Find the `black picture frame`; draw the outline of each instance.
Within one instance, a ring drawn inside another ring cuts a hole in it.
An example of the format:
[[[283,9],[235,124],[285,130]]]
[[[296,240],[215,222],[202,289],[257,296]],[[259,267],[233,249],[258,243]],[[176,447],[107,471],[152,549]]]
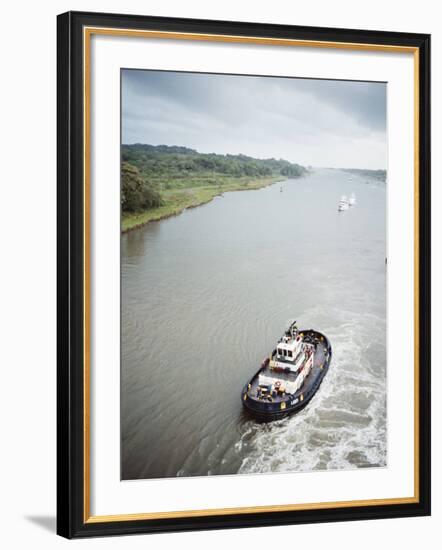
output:
[[[57,533],[68,538],[209,529],[236,528],[276,525],[419,516],[430,515],[430,243],[430,35],[422,34],[264,24],[76,12],[69,12],[58,16],[57,63],[57,179],[58,183],[57,212],[57,300],[58,304],[57,323],[57,415]],[[84,482],[88,467],[85,463],[84,404],[88,397],[84,371],[85,245],[84,237],[86,213],[84,207],[84,32],[85,27],[97,27],[221,35],[338,43],[406,47],[414,49],[419,61],[418,88],[419,92],[418,115],[419,119],[418,162],[419,202],[418,243],[419,247],[418,330],[418,422],[419,430],[418,455],[418,497],[415,502],[298,510],[233,513],[196,517],[163,517],[147,519],[91,521],[86,511],[88,494]]]

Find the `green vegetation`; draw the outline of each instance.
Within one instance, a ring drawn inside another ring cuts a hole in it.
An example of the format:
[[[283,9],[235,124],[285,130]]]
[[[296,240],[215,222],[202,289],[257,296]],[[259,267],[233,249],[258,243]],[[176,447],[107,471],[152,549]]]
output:
[[[184,209],[194,207],[212,200],[214,196],[230,191],[257,189],[279,180],[303,176],[308,171],[303,167],[281,159],[256,159],[243,155],[202,154],[189,148],[175,146],[135,144],[122,146],[122,192],[121,197],[122,215],[122,230],[127,231],[151,221],[178,214]]]
[[[134,212],[140,209],[156,208],[163,205],[163,201],[159,192],[154,186],[150,185],[142,178],[138,168],[124,161],[121,168],[122,191],[121,194],[121,204],[123,212]]]
[[[386,170],[381,169],[377,170],[365,169],[341,169],[346,172],[347,172],[363,177],[370,177],[381,181],[386,182]]]

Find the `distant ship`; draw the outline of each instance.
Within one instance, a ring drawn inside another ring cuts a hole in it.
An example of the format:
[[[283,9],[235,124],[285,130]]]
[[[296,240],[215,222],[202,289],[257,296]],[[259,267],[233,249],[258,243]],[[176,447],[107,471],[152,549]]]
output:
[[[353,192],[350,197],[348,201],[350,206],[354,206],[356,203],[356,197],[354,192]]]
[[[346,196],[347,195],[342,195],[341,199],[338,204],[338,211],[342,211],[350,209],[349,208],[349,201]]]
[[[286,331],[269,357],[264,360],[258,371],[243,388],[242,395],[243,406],[254,416],[262,420],[274,420],[299,411],[306,406],[318,389],[329,367],[332,356],[332,349],[329,340],[322,334],[314,330],[298,330],[295,320]]]

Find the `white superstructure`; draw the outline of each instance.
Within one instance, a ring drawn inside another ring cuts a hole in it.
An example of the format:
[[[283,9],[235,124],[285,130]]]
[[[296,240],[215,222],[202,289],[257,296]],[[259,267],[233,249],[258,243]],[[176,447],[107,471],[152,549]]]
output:
[[[310,372],[313,365],[314,357],[314,346],[310,343],[303,342],[302,334],[299,334],[295,324],[294,323],[277,344],[275,356],[269,362],[270,372],[261,372],[259,375],[259,384],[272,387],[278,387],[278,391],[282,391],[289,394],[293,394],[299,389]]]
[[[338,211],[342,211],[350,209],[349,208],[349,201],[346,196],[347,195],[342,195],[341,199],[339,202],[338,207]]]

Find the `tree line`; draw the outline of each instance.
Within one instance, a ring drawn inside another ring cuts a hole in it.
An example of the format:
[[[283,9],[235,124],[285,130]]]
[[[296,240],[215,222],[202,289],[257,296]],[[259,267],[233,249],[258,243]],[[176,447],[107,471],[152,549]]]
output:
[[[202,185],[219,185],[223,178],[258,178],[279,175],[292,178],[302,176],[307,171],[302,165],[291,163],[282,159],[258,159],[241,154],[235,155],[228,154],[224,155],[212,153],[207,154],[199,153],[194,149],[178,146],[140,144],[122,145],[121,157],[122,161],[122,210],[128,212],[134,212],[163,205],[161,190]]]
[[[345,168],[341,170],[363,177],[371,177],[379,180],[385,182],[387,177],[387,173],[385,169],[379,169],[375,170],[371,169],[355,169]]]

